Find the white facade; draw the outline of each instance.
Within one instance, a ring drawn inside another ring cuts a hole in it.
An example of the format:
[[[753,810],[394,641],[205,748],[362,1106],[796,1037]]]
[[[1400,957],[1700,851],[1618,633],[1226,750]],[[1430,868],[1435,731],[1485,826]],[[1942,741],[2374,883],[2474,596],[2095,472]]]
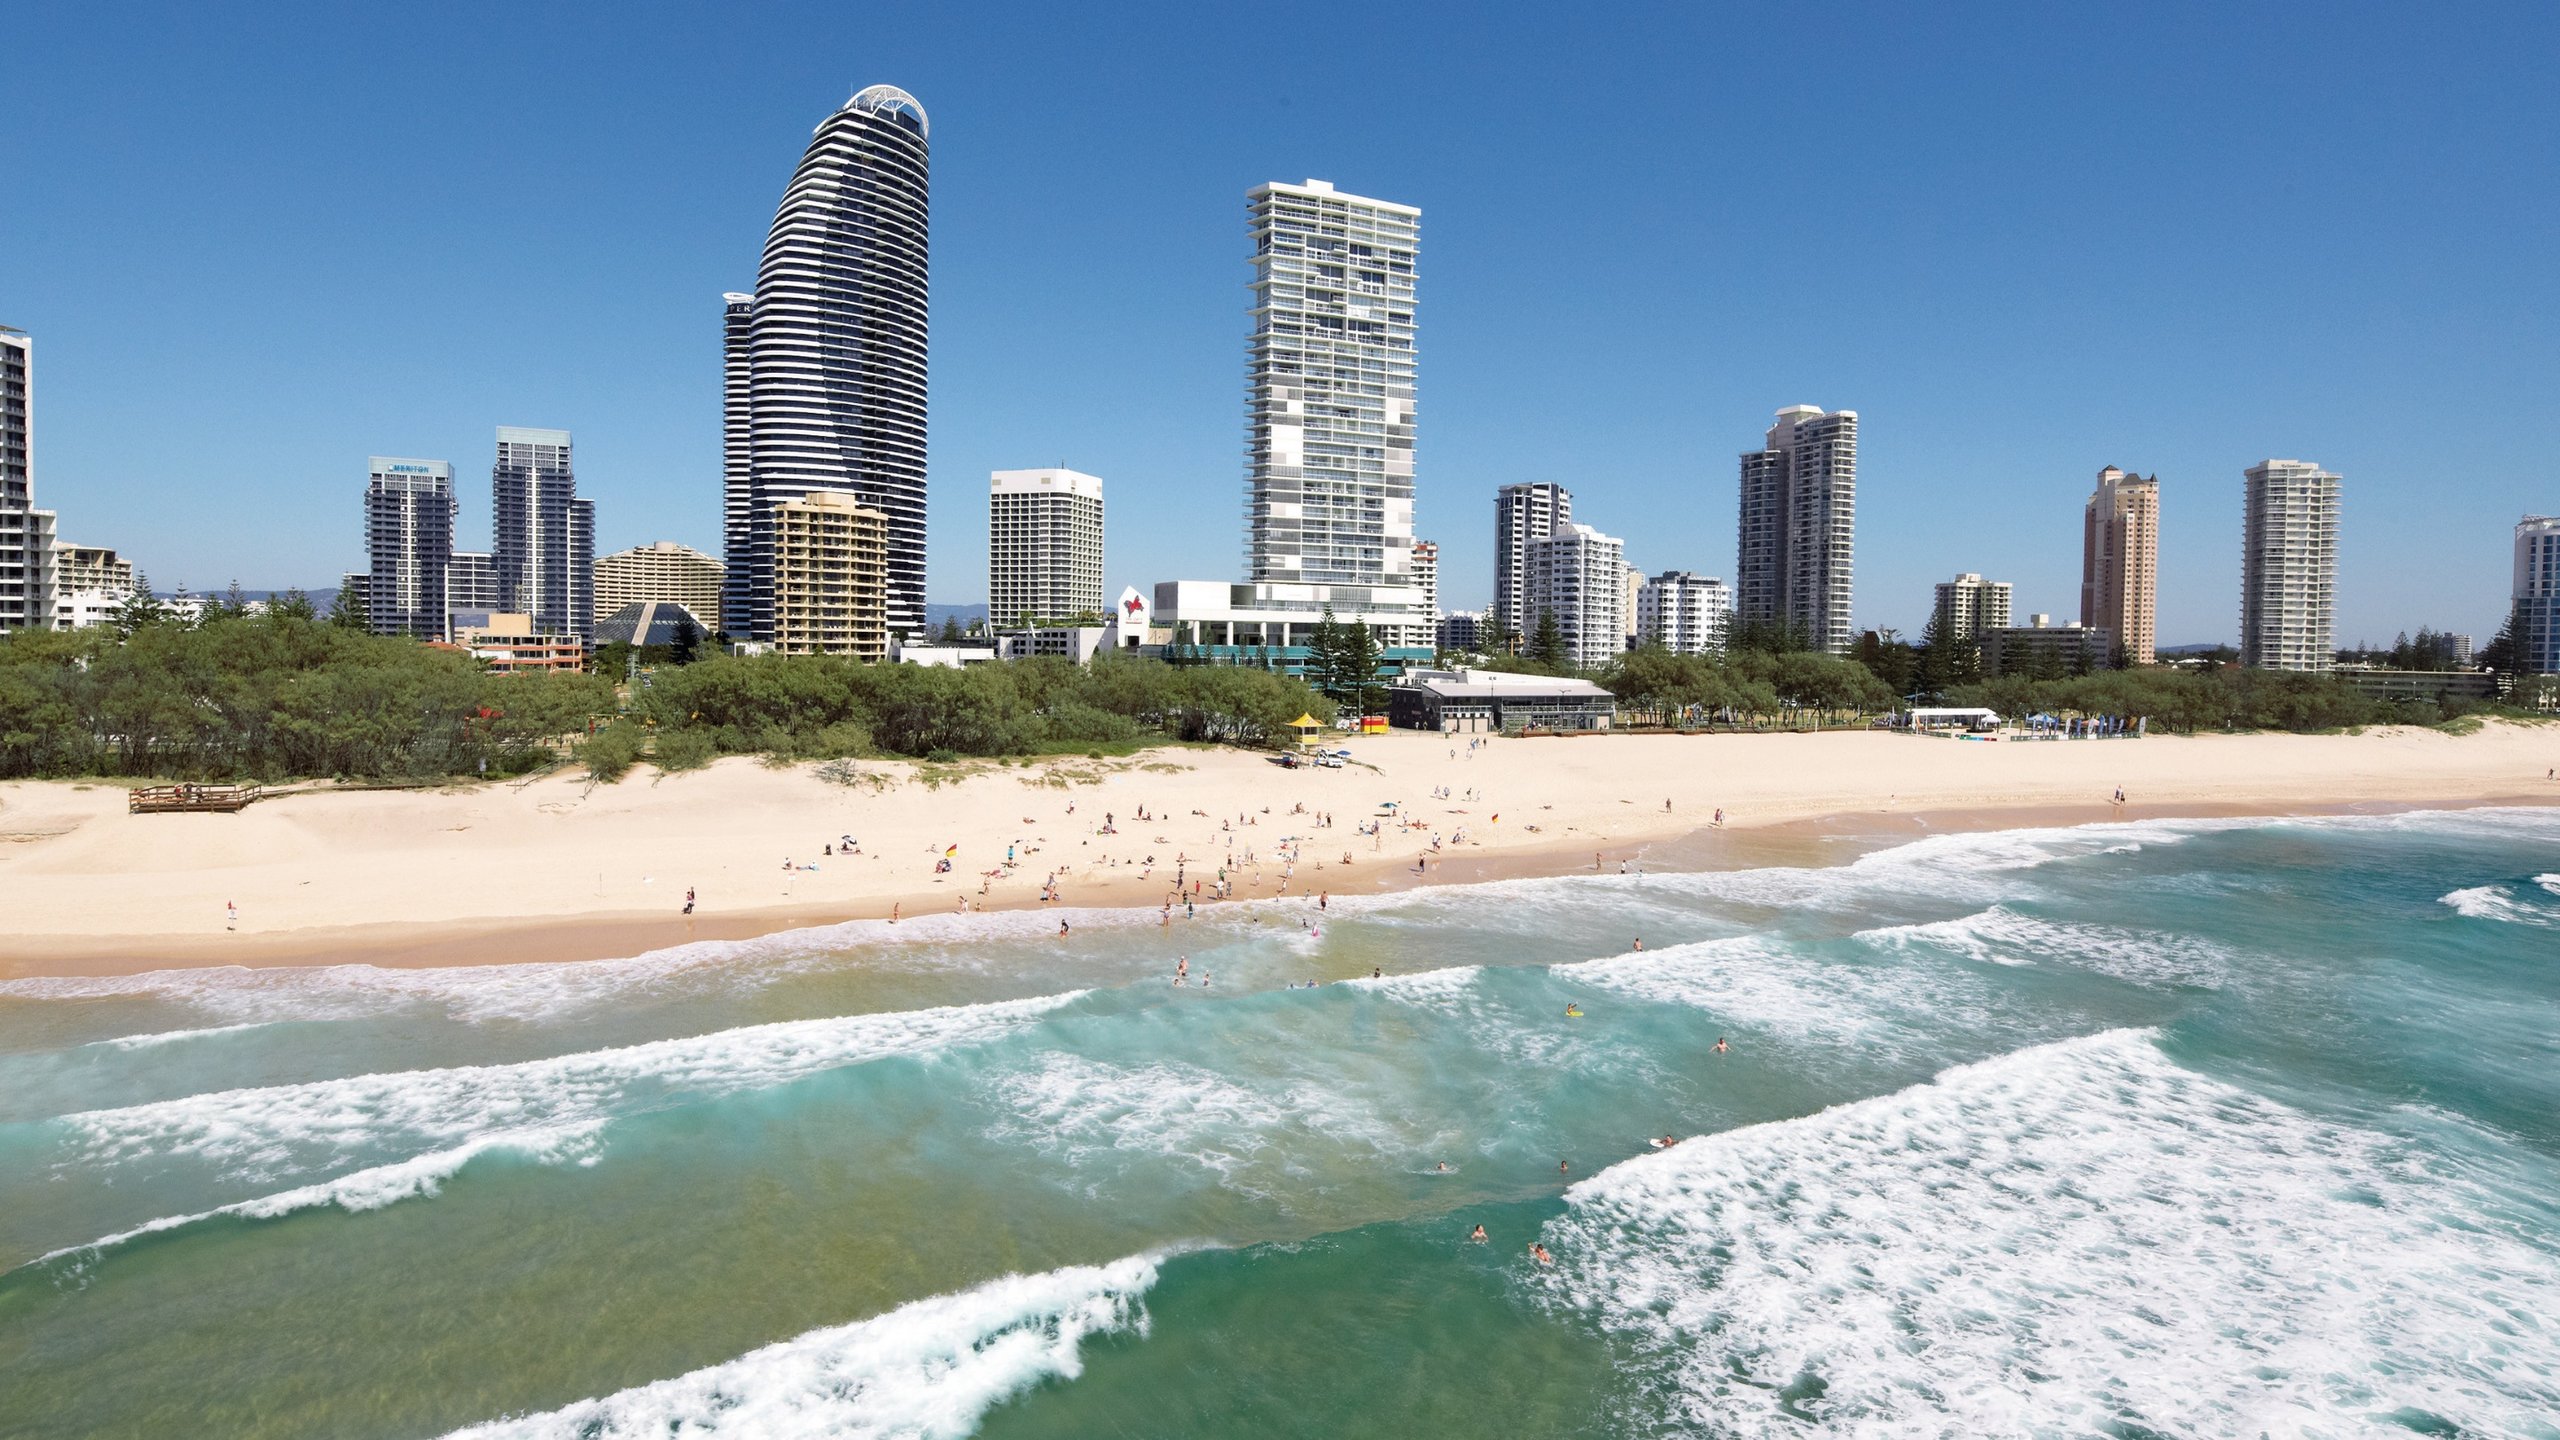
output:
[[[2560,673],[2560,517],[2527,516],[2516,525],[2514,535],[2512,599],[2518,649],[2518,668],[2526,673],[2547,674]]]
[[[32,461],[32,339],[23,332],[0,325],[0,634],[21,629],[53,629],[57,622],[57,587],[55,578],[56,516],[33,506]]]
[[[1530,545],[1526,597],[1530,621],[1525,635],[1535,637],[1549,614],[1553,615],[1575,666],[1595,667],[1623,652],[1627,629],[1623,541],[1576,522]]]
[[[1572,494],[1561,485],[1546,482],[1506,485],[1495,494],[1496,509],[1493,601],[1486,618],[1487,625],[1525,638],[1535,618],[1526,605],[1528,547],[1572,522]]]
[[[1979,644],[1988,630],[2007,627],[2012,623],[2012,583],[1986,581],[1982,575],[1965,571],[1948,582],[1937,582],[1934,618],[1937,632],[1951,641]]]
[[[2245,471],[2241,620],[2241,664],[2255,668],[2326,672],[2334,666],[2333,628],[2342,478],[2306,461],[2269,459]]]
[[[1721,579],[1699,576],[1686,570],[1669,570],[1644,582],[1638,592],[1635,628],[1638,644],[1657,644],[1679,654],[1721,653],[1732,608],[1732,591]]]
[[[1102,479],[1070,470],[1054,468],[991,472],[989,509],[989,617],[994,626],[1017,626],[1026,615],[1035,621],[1061,621],[1102,613],[1104,604],[1104,501]]]
[[[57,627],[64,630],[93,628],[107,624],[118,610],[131,598],[133,591],[129,588],[115,590],[88,588],[58,591],[56,604]]]
[[[1439,613],[1438,560],[1438,545],[1429,541],[1417,541],[1413,547],[1411,585],[1422,593],[1424,609],[1436,619]]]
[[[1408,588],[1414,539],[1415,275],[1419,209],[1339,192],[1327,181],[1269,182],[1249,192],[1254,296],[1248,370],[1246,562],[1251,582]]]
[[[1218,647],[1284,647],[1308,645],[1328,606],[1337,622],[1368,624],[1380,648],[1433,648],[1434,624],[1422,608],[1420,591],[1407,587],[1380,589],[1189,580],[1156,583],[1152,625],[1168,632],[1172,644]]]
[[[1844,654],[1851,644],[1858,416],[1852,410],[1827,413],[1810,405],[1779,410],[1761,451],[1741,455],[1735,614],[1742,622],[1786,624],[1798,630],[1814,648]]]
[[[1061,658],[1080,665],[1090,662],[1106,645],[1110,626],[1096,624],[1077,626],[1045,626],[999,633],[994,637],[998,657],[1008,660],[1039,658]]]

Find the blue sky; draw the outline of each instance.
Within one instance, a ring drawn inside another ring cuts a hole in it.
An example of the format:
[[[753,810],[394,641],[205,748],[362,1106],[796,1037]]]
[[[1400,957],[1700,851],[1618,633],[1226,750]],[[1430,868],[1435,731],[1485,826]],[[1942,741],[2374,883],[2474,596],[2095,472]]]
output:
[[[2486,634],[2503,614],[2509,528],[2521,512],[2560,510],[2560,343],[2556,343],[2560,8],[2545,6],[1526,6],[880,5],[128,6],[27,1],[7,22],[11,107],[0,152],[0,319],[38,337],[37,490],[69,539],[123,548],[161,584],[325,585],[361,561],[357,508],[369,453],[451,459],[468,540],[485,539],[494,425],[572,428],[604,549],[666,537],[717,550],[719,292],[750,286],[771,210],[814,124],[866,83],[914,91],[934,118],[933,598],[982,598],[986,472],[1062,462],[1107,478],[1110,586],[1239,569],[1247,188],[1311,176],[1422,207],[1419,531],[1444,546],[1444,605],[1483,603],[1495,486],[1552,478],[1643,567],[1732,572],[1735,457],[1790,403],[1862,413],[1857,620],[1918,631],[1935,581],[1965,569],[2016,582],[2018,609],[2075,613],[2081,500],[2102,463],[2162,476],[2161,643],[2224,640],[2235,631],[2240,470],[2268,455],[2316,460],[2345,475],[2341,640],[2430,624]]]

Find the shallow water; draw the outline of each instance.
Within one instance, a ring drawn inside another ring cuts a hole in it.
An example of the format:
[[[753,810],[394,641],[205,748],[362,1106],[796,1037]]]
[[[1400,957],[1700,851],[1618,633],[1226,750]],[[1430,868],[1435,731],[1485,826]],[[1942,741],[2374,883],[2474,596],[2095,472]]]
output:
[[[1825,868],[1523,880],[1362,900],[1221,907],[1166,927],[1155,912],[1081,913],[1066,943],[1043,914],[854,925],[602,963],[442,970],[197,971],[0,985],[0,1435],[509,1436],[2224,1435],[2560,1434],[2560,813],[2510,810],[2326,820],[2162,822],[1936,837]]]

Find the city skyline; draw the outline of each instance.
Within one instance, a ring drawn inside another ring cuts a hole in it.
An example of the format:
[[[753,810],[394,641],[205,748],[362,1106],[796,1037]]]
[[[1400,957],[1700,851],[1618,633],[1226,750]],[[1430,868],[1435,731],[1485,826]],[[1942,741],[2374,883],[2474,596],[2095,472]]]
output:
[[[2428,432],[2444,409],[2492,404],[2531,415],[2556,377],[2523,318],[2547,309],[2552,280],[2529,261],[2552,198],[2491,180],[2546,146],[2447,39],[2374,17],[2307,39],[2267,22],[2078,17],[2030,42],[1957,17],[1925,33],[1881,10],[1844,28],[1843,65],[1881,87],[1878,102],[1826,118],[1741,71],[1706,99],[1676,96],[1664,69],[1731,27],[1666,16],[1559,28],[1515,14],[1480,57],[1430,61],[1411,95],[1357,116],[1227,96],[1170,68],[1162,51],[1068,24],[1044,59],[1153,89],[1143,110],[1197,112],[1158,164],[1142,164],[1114,100],[1011,93],[1026,62],[958,45],[942,21],[848,29],[810,16],[806,54],[761,58],[754,77],[678,67],[682,27],[642,17],[631,50],[492,125],[463,103],[373,137],[455,222],[407,235],[330,220],[375,185],[327,138],[197,151],[339,94],[325,73],[303,103],[258,74],[368,33],[359,19],[317,40],[247,24],[213,67],[232,78],[169,158],[121,152],[93,117],[177,65],[191,26],[129,54],[57,15],[32,24],[29,162],[0,243],[0,320],[46,337],[38,504],[73,515],[72,538],[119,547],[165,587],[317,585],[359,566],[329,491],[366,453],[475,454],[490,414],[543,414],[581,435],[608,549],[665,539],[717,551],[718,357],[705,353],[702,297],[739,282],[739,235],[770,214],[777,151],[856,84],[883,77],[927,98],[966,143],[938,160],[931,599],[970,601],[984,567],[980,476],[1033,455],[1111,476],[1125,499],[1109,587],[1174,575],[1232,465],[1233,195],[1267,178],[1315,173],[1434,212],[1433,421],[1421,444],[1418,508],[1444,542],[1442,605],[1476,609],[1490,597],[1489,555],[1451,530],[1501,484],[1554,479],[1630,540],[1630,565],[1718,572],[1733,543],[1729,456],[1738,420],[1813,395],[1862,411],[1857,625],[1919,630],[1935,578],[1985,565],[2015,580],[2020,609],[2074,613],[2081,498],[2097,464],[2137,460],[2177,497],[2162,516],[2159,643],[2231,641],[2239,469],[2266,455],[2313,454],[2358,480],[2335,631],[2341,644],[2426,624],[2485,635],[2503,614],[2502,537],[2518,515],[2552,508],[2533,479],[2547,424],[2500,436],[2483,464],[2446,469]],[[1844,224],[1831,239],[1715,215],[1783,130],[1840,158]],[[2207,103],[2236,78],[2283,56],[2458,103],[2304,122]],[[110,162],[162,178],[213,238],[187,255],[132,251],[93,176]],[[457,177],[477,165],[550,168],[562,146],[579,150],[574,202],[536,227],[491,224]],[[2163,129],[2016,64],[2036,44],[2106,45],[2112,75],[2203,130],[2203,144]],[[1604,52],[1632,72],[1564,138],[1499,102],[1549,62],[1570,79]],[[512,60],[467,44],[458,21],[416,37],[466,95],[514,89]],[[1957,96],[1893,45],[1983,49],[1984,94]],[[2006,107],[2053,105],[2057,136],[1957,158]],[[514,356],[487,347],[488,313],[539,303],[557,332]],[[1774,323],[1826,279],[1847,322],[1825,331]],[[2321,217],[2320,239],[2242,221],[2254,195]],[[1494,179],[1525,166],[1562,188],[1551,207],[1512,207]],[[219,375],[160,342],[173,327],[226,334]],[[2447,163],[2392,169],[2383,195],[2360,156],[2423,142]],[[663,88],[659,111],[598,103],[603,86]],[[1918,157],[1939,186],[1916,194],[1883,161]],[[247,488],[274,502],[234,515],[212,500]],[[1662,196],[1636,177],[1669,167],[1686,182]],[[2142,220],[2114,239],[2090,229],[2098,214]],[[1242,32],[1206,35],[1207,54],[1243,47]],[[467,516],[457,548],[489,543]],[[394,329],[398,354],[362,349]]]

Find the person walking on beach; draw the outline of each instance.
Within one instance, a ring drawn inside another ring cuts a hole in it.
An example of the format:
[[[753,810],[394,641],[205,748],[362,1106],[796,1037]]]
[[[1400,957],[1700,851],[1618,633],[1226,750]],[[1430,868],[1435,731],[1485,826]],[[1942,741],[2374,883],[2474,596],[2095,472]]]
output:
[[[235,903],[226,900],[226,930],[236,930],[238,917],[238,911]]]
[[[694,913],[696,901],[696,893],[694,888],[689,886],[686,892],[681,913],[688,916]]]

